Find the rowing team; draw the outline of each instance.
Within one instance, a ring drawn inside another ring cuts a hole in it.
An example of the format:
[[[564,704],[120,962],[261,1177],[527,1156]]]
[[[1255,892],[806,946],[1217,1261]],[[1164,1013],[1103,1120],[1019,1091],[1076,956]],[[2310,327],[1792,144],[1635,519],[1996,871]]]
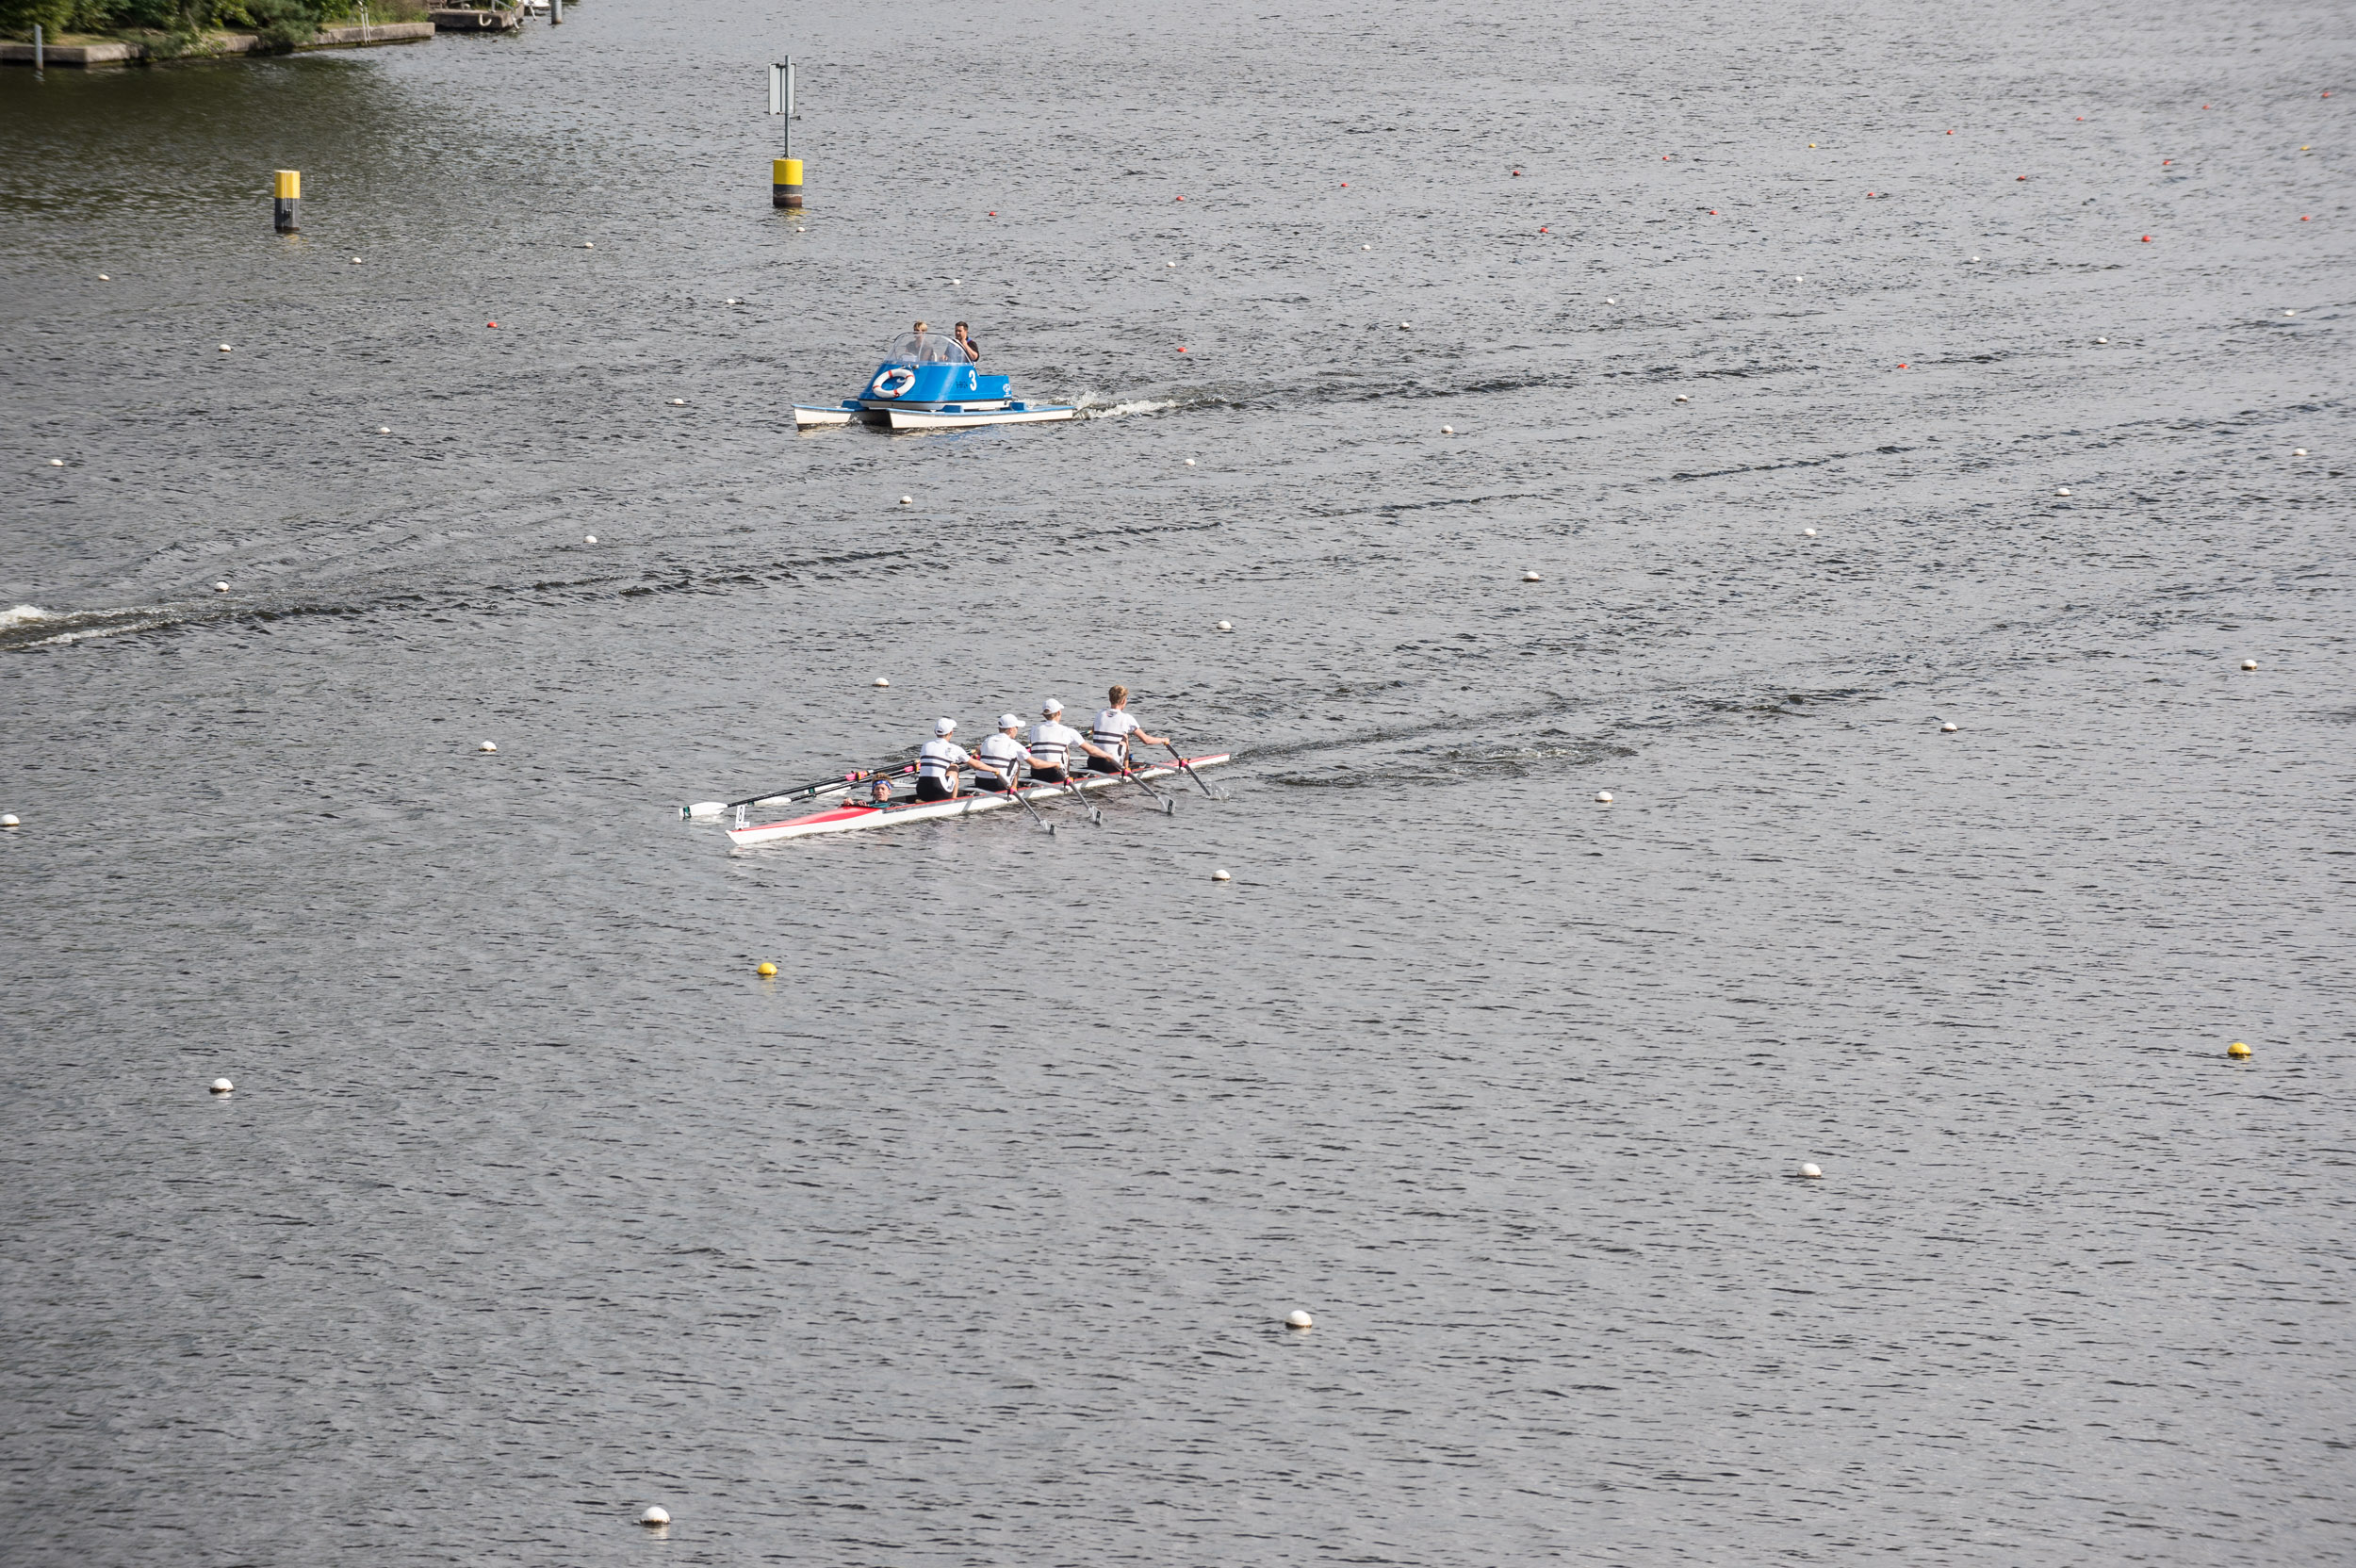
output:
[[[962,792],[964,772],[971,769],[973,791],[1004,793],[1025,769],[1031,783],[1065,783],[1083,761],[1088,772],[1119,775],[1128,771],[1131,743],[1167,747],[1170,738],[1152,736],[1125,709],[1129,694],[1125,686],[1114,685],[1107,694],[1108,706],[1098,713],[1088,735],[1062,723],[1063,706],[1051,696],[1042,704],[1039,720],[1024,734],[1021,720],[1013,712],[1001,715],[997,730],[969,753],[953,739],[957,722],[946,717],[936,721],[935,737],[919,751],[916,797],[920,802],[953,799]],[[872,802],[878,805],[891,799],[891,780],[878,777],[872,788]]]

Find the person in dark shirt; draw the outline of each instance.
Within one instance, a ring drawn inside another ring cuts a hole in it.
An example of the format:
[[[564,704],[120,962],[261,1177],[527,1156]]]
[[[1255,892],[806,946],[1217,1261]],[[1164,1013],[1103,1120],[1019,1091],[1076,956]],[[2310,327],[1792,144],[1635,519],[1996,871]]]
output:
[[[981,351],[978,342],[969,336],[967,322],[959,321],[955,324],[954,335],[957,341],[967,352],[972,363],[978,363],[981,358]]]

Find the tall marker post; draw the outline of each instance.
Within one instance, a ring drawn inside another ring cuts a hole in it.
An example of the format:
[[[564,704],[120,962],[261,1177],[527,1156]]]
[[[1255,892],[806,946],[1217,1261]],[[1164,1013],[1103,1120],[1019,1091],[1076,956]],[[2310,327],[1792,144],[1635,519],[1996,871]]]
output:
[[[795,114],[796,71],[791,58],[771,65],[769,114],[783,117],[783,155],[773,160],[773,207],[779,209],[799,209],[803,207],[803,172],[801,161],[791,156],[791,125]]]
[[[301,193],[301,175],[299,171],[281,170],[275,172],[274,198],[275,202],[274,227],[277,234],[296,233],[299,227],[298,211]]]

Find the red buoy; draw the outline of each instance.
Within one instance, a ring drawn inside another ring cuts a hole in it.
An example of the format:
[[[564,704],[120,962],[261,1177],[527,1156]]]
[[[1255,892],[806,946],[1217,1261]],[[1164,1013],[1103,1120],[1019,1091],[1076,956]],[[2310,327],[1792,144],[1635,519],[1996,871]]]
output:
[[[1897,368],[1907,368],[1908,365],[1905,362],[1900,362]]]
[[[2024,174],[2017,177],[2018,182],[2026,182],[2029,177]]]
[[[1547,226],[1542,226],[1538,232],[1545,234],[1550,232]]]
[[[486,327],[495,329],[499,326],[495,320],[486,322]]]
[[[1186,346],[1182,345],[1177,347],[1177,351],[1182,353],[1187,351]]]
[[[2152,237],[2147,234],[2141,237],[2141,242],[2146,243],[2151,242]]]
[[[2302,215],[2300,221],[2307,221],[2311,220],[2311,215]]]

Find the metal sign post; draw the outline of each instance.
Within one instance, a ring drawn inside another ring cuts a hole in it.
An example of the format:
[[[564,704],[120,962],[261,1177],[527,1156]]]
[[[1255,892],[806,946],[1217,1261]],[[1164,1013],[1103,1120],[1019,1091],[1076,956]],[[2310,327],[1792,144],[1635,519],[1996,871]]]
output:
[[[791,58],[771,65],[769,114],[783,118],[783,155],[773,161],[773,206],[782,209],[802,208],[802,163],[791,155],[791,124],[795,116],[796,70]]]
[[[768,113],[784,119],[783,156],[791,157],[791,122],[795,116],[795,66],[790,58],[784,62],[773,63],[770,69],[770,101]]]

